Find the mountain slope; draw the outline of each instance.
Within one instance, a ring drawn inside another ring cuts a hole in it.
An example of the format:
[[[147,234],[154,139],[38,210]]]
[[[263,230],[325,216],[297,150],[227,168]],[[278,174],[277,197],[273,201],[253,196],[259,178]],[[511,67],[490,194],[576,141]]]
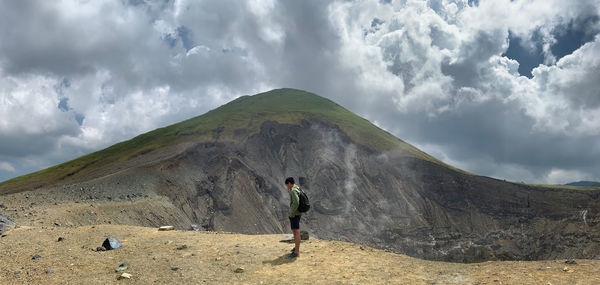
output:
[[[166,156],[178,152],[169,149],[175,145],[191,141],[195,142],[206,141],[233,141],[242,142],[248,137],[258,132],[262,123],[266,121],[276,121],[280,123],[298,124],[303,120],[319,120],[337,126],[356,142],[377,151],[383,151],[393,149],[402,149],[417,157],[443,165],[443,163],[377,127],[329,100],[304,91],[292,89],[279,89],[253,96],[244,96],[203,115],[140,135],[128,141],[122,142],[105,149],[41,171],[19,177],[0,183],[0,191],[7,193],[25,189],[36,188],[97,177],[124,168],[115,166],[128,165],[127,161],[134,159],[141,155],[164,152],[154,159],[162,159]]]
[[[568,186],[572,186],[587,187],[598,187],[600,186],[600,182],[588,181],[580,181],[576,182],[572,182],[564,185]]]
[[[326,99],[298,90],[280,89],[253,96],[243,97],[199,117],[145,134],[97,153],[0,185],[6,215],[19,224],[55,224],[75,226],[105,223],[150,226],[169,224],[186,230],[194,224],[203,229],[256,234],[289,232],[287,213],[289,197],[283,185],[284,177],[293,176],[310,196],[314,208],[302,217],[301,226],[321,238],[358,242],[423,258],[465,262],[499,259],[593,258],[600,255],[600,192],[540,187],[512,183],[465,173],[447,166]]]

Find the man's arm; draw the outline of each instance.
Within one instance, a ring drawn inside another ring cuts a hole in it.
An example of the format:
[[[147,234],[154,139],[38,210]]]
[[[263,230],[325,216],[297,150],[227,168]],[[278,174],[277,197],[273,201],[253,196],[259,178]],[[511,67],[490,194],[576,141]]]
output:
[[[291,203],[289,213],[288,215],[290,218],[297,209],[299,205],[299,197],[297,191],[291,190]]]

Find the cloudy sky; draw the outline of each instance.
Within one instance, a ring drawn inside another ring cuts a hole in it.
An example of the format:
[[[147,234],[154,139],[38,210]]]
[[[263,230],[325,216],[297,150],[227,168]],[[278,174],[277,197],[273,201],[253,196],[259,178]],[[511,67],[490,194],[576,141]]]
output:
[[[522,0],[338,1],[310,0],[189,1],[111,0],[15,1],[0,0],[0,181],[58,164],[142,133],[199,115],[239,96],[285,87],[307,90],[329,98],[440,159],[468,171],[509,180],[536,183],[564,183],[581,180],[600,180],[600,0]]]

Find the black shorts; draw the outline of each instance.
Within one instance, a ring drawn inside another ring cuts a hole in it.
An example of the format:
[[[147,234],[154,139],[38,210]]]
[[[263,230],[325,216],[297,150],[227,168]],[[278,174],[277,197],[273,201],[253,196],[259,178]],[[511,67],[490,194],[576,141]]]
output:
[[[292,218],[288,218],[290,219],[291,228],[292,230],[299,229],[299,226],[301,215],[298,215]]]

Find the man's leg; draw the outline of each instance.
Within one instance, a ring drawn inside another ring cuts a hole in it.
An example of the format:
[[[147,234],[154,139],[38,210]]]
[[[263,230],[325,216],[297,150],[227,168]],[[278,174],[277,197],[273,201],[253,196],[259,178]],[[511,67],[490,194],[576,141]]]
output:
[[[301,241],[300,234],[300,230],[298,229],[292,229],[293,233],[295,245],[295,253],[298,254],[299,254],[300,243]]]
[[[299,227],[300,215],[299,215],[292,218],[290,218],[291,229],[292,229],[295,245],[293,253],[289,256],[293,258],[299,256],[300,239],[301,241]]]

